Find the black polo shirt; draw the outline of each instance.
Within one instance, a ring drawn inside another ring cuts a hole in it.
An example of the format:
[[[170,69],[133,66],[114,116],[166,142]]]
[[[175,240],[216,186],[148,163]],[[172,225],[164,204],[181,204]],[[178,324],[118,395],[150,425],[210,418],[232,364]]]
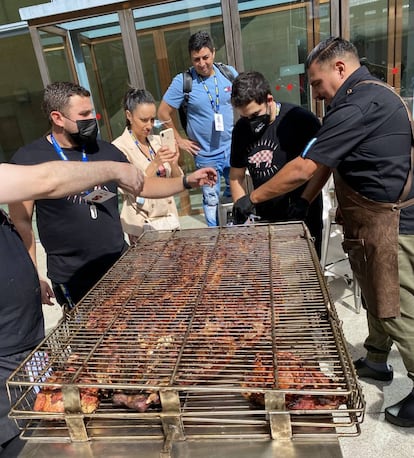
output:
[[[401,194],[410,166],[411,132],[407,112],[399,98],[388,89],[374,84],[364,84],[354,87],[361,80],[374,79],[366,67],[360,67],[343,84],[333,99],[316,140],[306,153],[306,157],[332,168],[336,168],[346,183],[363,196],[379,202],[396,202]],[[414,234],[414,206],[401,211],[400,234]],[[408,197],[414,197],[413,189]]]

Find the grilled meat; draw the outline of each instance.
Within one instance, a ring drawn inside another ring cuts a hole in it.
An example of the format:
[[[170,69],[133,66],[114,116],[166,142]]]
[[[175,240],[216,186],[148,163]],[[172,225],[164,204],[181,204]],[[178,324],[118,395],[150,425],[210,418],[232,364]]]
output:
[[[152,404],[160,404],[160,399],[157,393],[153,392],[151,393],[130,394],[120,393],[114,393],[112,400],[114,406],[122,406],[142,413],[146,411]]]
[[[300,358],[290,352],[282,351],[278,351],[277,358],[280,363],[277,373],[277,387],[282,390],[295,389],[299,390],[314,389],[330,389],[332,385],[331,379],[324,374],[319,368],[310,367]],[[263,355],[257,352],[253,371],[246,375],[243,386],[251,388],[242,395],[254,405],[265,406],[264,394],[253,391],[255,386],[267,388],[272,388],[274,378],[273,371],[273,364],[269,364],[269,360],[265,365]],[[332,396],[292,394],[286,394],[285,401],[287,410],[300,410],[335,409],[347,401],[343,396]]]
[[[65,410],[63,394],[61,390],[45,390],[43,389],[37,394],[34,406],[34,411],[56,413],[64,413]],[[99,397],[97,393],[87,389],[80,389],[80,403],[82,412],[86,414],[91,414],[99,407]]]

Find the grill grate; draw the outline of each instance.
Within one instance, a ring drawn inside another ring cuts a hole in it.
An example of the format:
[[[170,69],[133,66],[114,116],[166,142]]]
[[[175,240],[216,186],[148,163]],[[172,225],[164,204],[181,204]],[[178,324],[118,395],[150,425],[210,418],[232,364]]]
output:
[[[288,223],[147,233],[130,249],[95,287],[11,376],[7,386],[13,406],[10,414],[24,431],[23,436],[34,440],[97,440],[123,436],[143,439],[169,437],[174,430],[174,439],[213,437],[320,437],[358,434],[365,406],[345,345],[338,319],[329,297],[307,229],[300,223]],[[59,398],[62,408],[60,412],[37,411],[35,405],[42,393],[51,393]],[[116,398],[125,400],[125,396],[135,396],[134,410],[114,403]],[[100,404],[84,413],[91,395]]]

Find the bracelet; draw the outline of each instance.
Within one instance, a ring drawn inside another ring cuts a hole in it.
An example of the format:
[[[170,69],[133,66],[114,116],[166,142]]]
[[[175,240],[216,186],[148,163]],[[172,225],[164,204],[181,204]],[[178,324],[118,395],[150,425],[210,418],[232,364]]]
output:
[[[184,189],[192,189],[192,186],[187,182],[187,178],[186,175],[183,175],[183,177],[182,181]]]

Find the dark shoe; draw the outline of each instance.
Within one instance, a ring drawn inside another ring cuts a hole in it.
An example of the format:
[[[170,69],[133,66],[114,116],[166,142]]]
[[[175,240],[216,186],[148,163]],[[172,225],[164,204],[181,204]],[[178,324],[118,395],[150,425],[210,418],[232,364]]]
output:
[[[354,365],[357,373],[360,378],[369,378],[380,381],[391,381],[393,378],[393,370],[385,371],[378,371],[368,366],[365,362],[363,358],[358,359],[360,360],[354,361]]]
[[[385,419],[389,422],[395,425],[402,427],[414,427],[414,394],[412,391],[408,396],[399,402],[385,409]]]

